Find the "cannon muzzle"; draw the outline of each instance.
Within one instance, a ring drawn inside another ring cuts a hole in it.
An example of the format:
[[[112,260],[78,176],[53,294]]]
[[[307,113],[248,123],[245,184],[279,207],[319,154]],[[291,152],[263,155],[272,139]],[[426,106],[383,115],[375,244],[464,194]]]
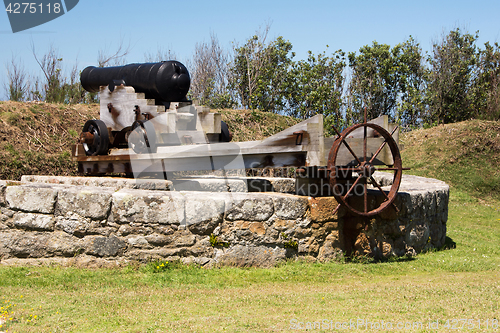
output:
[[[190,77],[187,68],[181,63],[177,61],[164,61],[157,63],[129,64],[122,66],[108,67],[100,68],[91,66],[84,69],[81,74],[81,83],[84,89],[89,92],[98,92],[100,86],[109,86],[109,90],[113,91],[114,87],[121,84],[134,87],[135,91],[145,93],[146,99],[155,99],[159,102],[175,102],[186,101],[186,96],[189,90],[190,84]]]

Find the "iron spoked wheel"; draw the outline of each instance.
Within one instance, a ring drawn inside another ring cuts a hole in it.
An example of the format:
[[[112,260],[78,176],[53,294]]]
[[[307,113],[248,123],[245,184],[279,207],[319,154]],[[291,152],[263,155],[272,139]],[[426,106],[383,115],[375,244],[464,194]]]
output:
[[[103,121],[94,119],[95,120],[88,120],[85,124],[83,128],[81,136],[87,138],[81,142],[82,144],[86,155],[90,156],[101,155],[106,155],[108,151],[109,145],[109,135],[107,127]]]
[[[330,151],[328,161],[328,170],[330,170],[330,177],[329,182],[337,201],[353,213],[363,216],[371,216],[376,215],[394,203],[400,185],[402,174],[402,162],[398,147],[392,135],[396,129],[390,133],[380,126],[375,124],[370,123],[364,122],[364,123],[351,126],[339,134]],[[358,128],[363,128],[363,156],[357,156],[346,141],[350,134]],[[368,156],[367,147],[367,132],[369,127],[374,130],[385,139],[373,156]],[[382,189],[378,183],[373,177],[373,173],[377,171],[390,171],[394,173],[393,178],[393,182],[388,193]],[[337,166],[336,164],[339,148],[344,145],[353,157],[356,165],[352,166]],[[374,162],[379,154],[386,145],[389,145],[393,160],[393,165],[380,167],[374,164]],[[368,201],[368,183],[372,183],[376,189],[383,195],[384,199],[378,207],[372,208]],[[349,204],[348,198],[354,194],[359,195],[359,189],[360,185],[362,189],[363,202],[362,209],[357,209]],[[339,175],[347,174],[352,172],[356,172],[358,176],[353,183],[348,185],[340,183]],[[396,211],[398,210],[394,204]]]
[[[156,139],[156,135],[154,127],[151,122],[139,120],[134,122],[131,128],[131,131],[128,137],[129,146],[133,149],[134,152],[138,154],[145,153],[156,153],[157,149]]]

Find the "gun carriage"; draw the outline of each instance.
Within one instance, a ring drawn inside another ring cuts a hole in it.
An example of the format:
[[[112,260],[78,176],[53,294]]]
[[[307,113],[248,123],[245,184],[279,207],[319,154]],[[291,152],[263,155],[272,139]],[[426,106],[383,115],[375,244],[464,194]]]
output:
[[[137,64],[105,68],[87,67],[81,74],[81,84],[88,92],[100,92],[100,119],[88,120],[83,127],[78,143],[72,149],[73,159],[78,162],[79,172],[91,175],[124,173],[138,177],[147,174],[158,174],[166,179],[171,172],[182,171],[208,171],[237,169],[295,167],[297,172],[297,195],[334,195],[339,203],[335,211],[342,205],[355,214],[366,216],[373,216],[390,207],[397,208],[394,202],[401,180],[403,168],[398,146],[398,127],[389,123],[386,115],[369,122],[364,117],[364,122],[336,132],[337,138],[324,138],[322,114],[315,116],[261,141],[231,142],[231,133],[218,112],[212,112],[206,107],[196,105],[187,99],[190,82],[189,73],[185,66],[175,60],[157,63]],[[375,171],[393,172],[393,183],[385,187],[374,178]],[[303,189],[304,185],[318,189],[317,194]],[[363,198],[360,203],[353,204],[352,197]]]

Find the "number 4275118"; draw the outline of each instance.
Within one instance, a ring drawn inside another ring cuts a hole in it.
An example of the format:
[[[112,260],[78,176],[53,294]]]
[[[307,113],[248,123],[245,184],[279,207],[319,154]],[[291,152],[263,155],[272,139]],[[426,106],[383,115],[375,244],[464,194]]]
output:
[[[54,13],[58,14],[61,10],[61,4],[57,2],[55,3],[49,3],[45,5],[41,3],[40,4],[36,3],[8,3],[6,10],[9,14],[33,14],[40,13],[38,14],[45,13]]]

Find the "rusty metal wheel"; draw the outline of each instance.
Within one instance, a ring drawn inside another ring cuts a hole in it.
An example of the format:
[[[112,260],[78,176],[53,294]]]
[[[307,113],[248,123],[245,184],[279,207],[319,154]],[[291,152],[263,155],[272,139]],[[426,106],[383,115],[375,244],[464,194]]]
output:
[[[80,141],[84,149],[86,155],[90,156],[101,155],[106,155],[108,152],[110,140],[109,139],[109,133],[107,128],[104,122],[100,120],[94,119],[92,120],[88,120],[85,124],[80,135]]]
[[[341,134],[336,130],[338,137],[330,150],[327,167],[330,172],[329,182],[334,195],[339,203],[334,213],[335,213],[341,204],[353,213],[363,216],[372,216],[378,214],[391,205],[398,211],[394,203],[400,185],[402,174],[402,162],[399,150],[397,144],[391,135],[396,131],[397,127],[390,133],[381,126],[371,123],[367,123],[365,115],[365,123],[354,125],[346,129]],[[351,148],[346,140],[355,130],[363,127],[363,152],[362,156],[358,156]],[[368,156],[367,145],[367,133],[370,128],[380,135],[384,140],[378,149],[372,156]],[[393,172],[393,182],[389,191],[384,191],[378,182],[374,179],[373,174],[377,171],[386,171]],[[378,155],[387,144],[392,154],[393,165],[384,166],[376,165],[376,160]],[[341,146],[345,146],[353,158],[353,162],[348,165],[340,166],[337,165],[337,157]],[[383,200],[374,204],[368,202],[368,193],[373,190],[375,195],[377,191],[383,195]],[[363,203],[355,208],[348,200],[353,195],[363,196]],[[349,177],[352,172],[356,172],[358,177],[354,179],[352,183],[341,180]],[[371,190],[367,187],[369,183],[373,184],[375,189]]]

